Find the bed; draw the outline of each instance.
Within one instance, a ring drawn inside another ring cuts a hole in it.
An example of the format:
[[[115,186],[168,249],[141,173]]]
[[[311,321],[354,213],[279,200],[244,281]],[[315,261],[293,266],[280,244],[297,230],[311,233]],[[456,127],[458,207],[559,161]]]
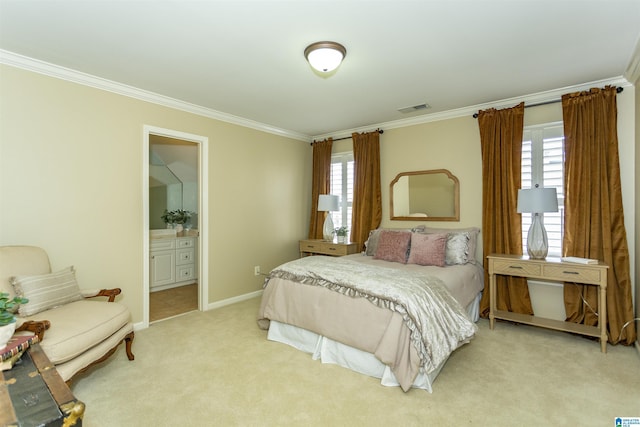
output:
[[[384,386],[400,386],[405,392],[414,387],[432,392],[432,385],[452,352],[472,339],[477,329],[478,307],[483,287],[483,269],[474,258],[478,228],[451,230],[422,228],[408,230],[377,229],[371,232],[364,253],[341,257],[313,256],[301,258],[281,265],[270,272],[265,282],[257,324],[263,329],[268,329],[267,339],[287,344],[310,354],[324,363],[333,363],[379,379]]]

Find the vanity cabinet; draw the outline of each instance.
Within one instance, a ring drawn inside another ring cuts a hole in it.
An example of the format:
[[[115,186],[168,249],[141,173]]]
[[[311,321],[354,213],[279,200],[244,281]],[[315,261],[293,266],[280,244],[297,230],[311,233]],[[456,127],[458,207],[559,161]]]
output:
[[[197,244],[196,246],[197,237],[178,237],[176,238],[168,238],[152,239],[150,245],[150,285],[151,291],[163,290],[192,283],[197,280],[196,255]]]

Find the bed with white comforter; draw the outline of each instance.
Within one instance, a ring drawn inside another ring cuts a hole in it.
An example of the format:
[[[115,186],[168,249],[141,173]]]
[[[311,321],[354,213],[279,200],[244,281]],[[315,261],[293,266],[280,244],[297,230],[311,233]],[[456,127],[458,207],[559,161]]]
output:
[[[269,330],[268,339],[285,343],[308,353],[325,363],[335,363],[361,373],[380,378],[383,385],[400,386],[405,392],[414,386],[432,392],[432,384],[452,352],[472,339],[477,329],[478,304],[483,286],[483,269],[474,262],[437,266],[393,262],[362,254],[341,257],[311,256],[288,262],[274,269],[266,279],[258,320],[259,327]]]

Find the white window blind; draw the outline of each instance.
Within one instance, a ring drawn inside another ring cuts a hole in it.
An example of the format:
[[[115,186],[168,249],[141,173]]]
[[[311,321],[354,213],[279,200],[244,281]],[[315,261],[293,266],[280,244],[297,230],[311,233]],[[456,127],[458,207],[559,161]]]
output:
[[[522,152],[522,179],[521,188],[533,188],[537,183],[540,187],[547,188],[555,187],[557,192],[559,213],[543,213],[543,224],[547,232],[549,247],[548,256],[561,257],[564,226],[564,194],[563,181],[564,159],[564,144],[563,123],[556,123],[534,126],[529,126],[524,129]],[[522,213],[522,234],[523,253],[526,253],[526,243],[528,231],[532,221],[530,213]]]
[[[353,200],[354,166],[353,154],[351,152],[338,154],[332,156],[331,173],[331,181],[330,194],[339,196],[340,200],[339,205],[341,211],[332,212],[332,217],[335,227],[346,226],[350,231],[351,225],[352,203]]]

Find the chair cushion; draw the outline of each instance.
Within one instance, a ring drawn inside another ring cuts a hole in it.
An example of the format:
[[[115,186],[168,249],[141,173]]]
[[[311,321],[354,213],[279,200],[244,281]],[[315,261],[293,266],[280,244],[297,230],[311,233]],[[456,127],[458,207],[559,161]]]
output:
[[[45,310],[83,299],[75,275],[75,268],[72,266],[57,272],[42,275],[30,276],[16,276],[10,278],[10,282],[14,288],[15,293],[30,300],[27,304],[20,305],[19,312],[21,316],[30,316]]]
[[[133,331],[133,324],[129,322],[107,339],[88,350],[77,357],[62,363],[55,365],[57,371],[64,381],[67,381],[73,377],[77,372],[91,364],[105,355],[109,351],[123,341],[127,334]]]
[[[130,321],[130,313],[125,306],[116,302],[81,300],[42,312],[30,317],[24,320],[48,320],[52,323],[50,329],[45,332],[45,336],[40,345],[52,363],[57,364],[67,361],[75,357],[108,338]]]

